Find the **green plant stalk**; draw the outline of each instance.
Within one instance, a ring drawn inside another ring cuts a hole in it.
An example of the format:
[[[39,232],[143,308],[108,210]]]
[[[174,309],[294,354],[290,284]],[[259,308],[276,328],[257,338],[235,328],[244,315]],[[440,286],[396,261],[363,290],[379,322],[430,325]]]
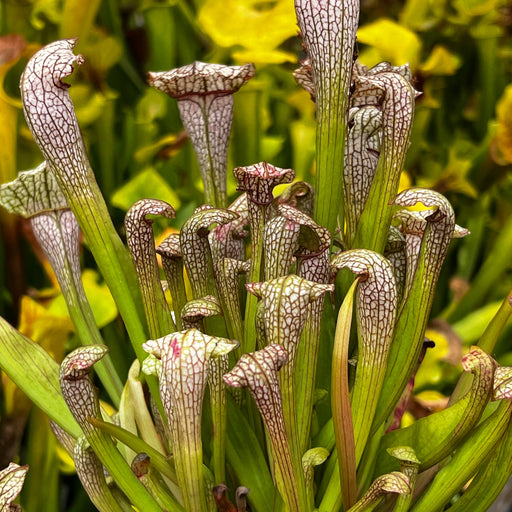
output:
[[[311,511],[314,507],[315,497],[315,488],[313,480],[314,474],[314,467],[323,463],[329,457],[329,452],[325,449],[321,447],[316,447],[307,451],[302,458],[302,462],[305,478],[305,483],[308,495],[309,504]]]
[[[123,492],[116,486],[111,489],[111,491],[117,502],[121,508],[122,512],[133,512],[133,506],[129,501]]]
[[[200,432],[198,432],[198,425],[191,424],[186,426],[176,424],[176,422],[171,422],[171,431],[173,443],[175,468],[179,487],[182,492],[184,503],[184,507],[187,512],[208,512],[208,508],[206,499],[205,482],[203,471],[203,453]]]
[[[267,337],[273,344],[277,344],[283,347],[287,355],[287,361],[282,367],[278,377],[280,385],[282,398],[282,411],[292,458],[293,470],[295,474],[297,489],[301,505],[301,510],[306,510],[307,504],[307,495],[305,487],[304,472],[302,465],[302,454],[299,446],[296,397],[296,367],[297,353],[302,331],[310,311],[309,306],[311,302],[317,300],[329,291],[333,291],[334,286],[310,281],[293,274],[280,277],[261,283],[251,283],[246,286],[249,292],[262,299],[263,309],[263,321]]]
[[[277,372],[281,369],[288,359],[286,350],[280,344],[271,344],[261,350],[243,355],[232,370],[223,377],[225,382],[232,387],[248,387],[265,425],[266,433],[270,448],[270,457],[272,461],[274,482],[285,504],[287,512],[301,512],[308,511],[307,504],[307,495],[305,491],[304,475],[302,472],[302,487],[297,479],[298,476],[294,469],[293,455],[290,446],[283,413],[281,391]]]
[[[357,500],[356,464],[356,449],[351,407],[348,377],[348,356],[354,296],[355,291],[358,281],[355,280],[346,295],[338,314],[333,352],[332,365],[331,405],[333,413],[333,421],[340,479],[341,493],[344,509],[348,510]],[[337,510],[337,505],[330,510]],[[325,505],[321,504],[319,510]]]
[[[285,275],[289,273],[294,253],[298,253],[296,273],[299,277],[315,283],[329,283],[331,275],[330,254],[331,237],[328,230],[317,225],[305,212],[285,204],[281,204],[277,208],[282,215],[281,220],[273,223],[277,231],[268,230],[271,239],[280,240],[278,252],[281,256],[281,262],[277,265]],[[295,400],[297,410],[296,419],[297,423],[299,455],[305,454],[310,446],[310,432],[317,372],[319,350],[322,331],[322,316],[324,311],[325,297],[321,296],[309,303],[304,325],[298,345],[295,366],[295,374],[301,377],[296,379]],[[297,187],[292,186],[287,189],[293,194],[294,188],[299,195],[305,193],[312,200],[308,187],[299,183]],[[313,246],[308,239],[308,235],[317,241]],[[327,326],[328,322],[324,323],[325,334],[329,337]],[[331,360],[328,345],[323,347]],[[313,204],[308,201],[308,212],[312,210]],[[331,372],[327,371],[325,377],[329,378]],[[266,261],[266,267],[270,262]]]
[[[83,346],[90,344],[104,344],[103,339],[97,327],[92,310],[86,298],[76,288],[76,283],[72,280],[64,296],[72,322],[75,326],[77,334]],[[98,365],[96,369],[99,378],[101,382],[113,403],[114,407],[118,408],[119,406],[123,385],[111,358],[107,356]]]
[[[160,482],[150,467],[149,466],[147,474],[139,477],[139,479],[144,486],[157,502],[163,511],[164,510],[170,512],[184,512],[184,508],[180,505],[170,496],[168,492]]]
[[[248,201],[251,231],[251,260],[248,283],[259,282],[261,280],[263,257],[263,236],[265,223],[267,218],[268,206],[255,204],[251,201]],[[256,348],[256,333],[255,324],[257,304],[257,298],[253,295],[249,293],[246,299],[244,326],[244,336],[241,348],[243,354],[253,352]]]
[[[343,227],[344,223],[343,178],[343,167],[346,132],[346,111],[347,103],[346,94],[334,95],[329,98],[330,94],[318,89],[317,94],[317,127],[316,148],[317,146],[315,189],[317,195],[315,203],[315,219],[318,224],[327,228],[331,234],[335,233],[337,228]],[[338,211],[332,205],[338,205]],[[337,83],[338,88],[342,85]]]
[[[455,453],[449,463],[440,470],[429,487],[420,497],[412,509],[412,512],[437,512],[443,510],[445,505],[477,471],[480,464],[495,450],[497,445],[509,427],[512,410],[512,402],[506,399],[501,401],[496,411],[471,432],[464,443]]]
[[[365,249],[356,249],[342,252],[331,261],[332,267],[339,269],[347,267],[353,272],[360,276],[356,306],[356,313],[358,332],[358,361],[355,379],[350,395],[351,425],[354,449],[353,467],[347,468],[345,464],[338,469],[334,467],[321,504],[324,510],[336,510],[340,507],[343,493],[340,494],[339,477],[348,478],[343,472],[352,471],[354,483],[353,495],[357,496],[355,480],[356,469],[362,456],[367,443],[386,369],[386,363],[395,323],[397,304],[397,294],[393,271],[388,261],[379,254]],[[344,363],[346,375],[343,376],[348,393],[348,345],[350,337],[348,332],[346,342]],[[333,365],[333,372],[337,373]],[[355,497],[351,504],[355,503]]]
[[[396,325],[394,339],[407,341],[407,347],[405,351],[401,343],[402,351],[398,347],[399,343],[392,343],[388,359],[388,364],[379,401],[373,422],[371,433],[375,432],[379,425],[385,421],[391,413],[411,375],[421,351],[422,345],[421,341],[424,335],[428,318],[427,312],[430,308],[425,307],[425,303],[421,299],[422,294],[432,294],[428,289],[418,290],[419,298],[415,309],[408,307],[399,317]]]
[[[343,234],[344,224],[343,175],[346,122],[355,37],[359,14],[359,2],[355,1],[310,2],[303,0],[295,0],[295,8],[298,23],[311,66],[315,92],[317,126],[316,139],[316,188],[315,221],[325,227],[334,235],[338,226]]]
[[[157,450],[136,435],[112,423],[104,421],[98,418],[91,417],[87,420],[95,427],[118,440],[130,448],[137,453],[147,453],[151,460],[151,464],[164,476],[174,483],[177,483],[176,473],[171,462]]]
[[[120,488],[130,500],[139,510],[160,512],[161,510],[155,501],[146,491],[137,479],[113,443],[111,438],[100,431],[93,429],[91,425],[90,432],[84,432],[89,442],[100,460]]]
[[[208,379],[210,394],[210,401],[212,420],[212,439],[213,461],[213,477],[215,483],[226,481],[226,439],[227,405],[226,386],[222,378],[223,374],[229,370],[229,358],[227,354],[210,360],[209,367]],[[218,317],[205,318],[205,332],[215,336],[224,335],[226,328],[223,319]]]
[[[498,339],[506,325],[512,314],[512,288],[508,293],[506,298],[503,301],[498,311],[489,324],[482,335],[477,345],[481,349],[490,354],[493,353]]]
[[[37,407],[33,407],[30,413],[28,428],[26,434],[27,444],[24,459],[30,470],[27,474],[21,495],[21,502],[24,508],[35,512],[59,512],[59,468],[57,450],[57,440],[49,427],[47,415]]]
[[[227,205],[227,194],[225,186],[218,186],[218,177],[222,175],[226,177],[227,171],[227,163],[218,162],[212,155],[212,149],[210,139],[211,135],[209,129],[205,129],[205,143],[207,154],[208,167],[205,169],[201,169],[203,179],[205,195],[205,203],[218,208],[225,208]],[[204,126],[210,127],[209,116],[210,104],[207,100],[201,109]]]
[[[206,494],[201,431],[202,407],[211,358],[226,355],[237,346],[238,342],[210,336],[201,332],[197,329],[193,328],[175,333],[156,340],[148,340],[144,345],[144,349],[151,355],[145,362],[146,371],[157,371],[160,378],[160,388],[165,411],[169,421],[177,478],[183,496],[185,511],[190,512],[208,512],[207,498]]]
[[[180,428],[170,427],[174,430],[173,437],[173,446],[178,447],[175,456],[175,466],[179,488],[182,490],[185,510],[188,512],[208,512],[206,499],[202,460],[203,455],[201,442],[197,442],[197,433],[191,432],[180,432]]]
[[[292,512],[301,512],[307,510],[307,495],[301,497],[300,487],[296,479],[291,451],[288,443],[276,441],[278,436],[270,436],[271,454],[274,465],[274,477],[277,487],[286,506],[285,510]],[[287,439],[285,429],[277,433],[283,439]]]
[[[227,355],[221,356],[210,362],[210,369],[208,377],[213,428],[212,436],[213,456],[213,473],[215,482],[226,482],[226,477],[225,467],[226,461],[226,435],[227,413],[227,401],[225,385],[221,377],[229,370],[229,360]]]
[[[401,463],[401,470],[405,475],[408,479],[409,482],[410,492],[405,494],[399,494],[393,512],[408,512],[412,501],[417,479],[418,469],[417,465],[411,464],[407,464]]]
[[[176,330],[182,330],[181,312],[187,301],[186,291],[183,273],[183,263],[174,261],[162,255],[162,264],[172,299],[172,304],[176,326]]]
[[[304,328],[299,346],[295,374],[301,376],[297,383],[296,392],[298,435],[298,445],[301,453],[305,453],[309,447],[311,423],[313,411],[313,406],[318,355],[322,322],[322,314],[324,307],[325,299],[318,299],[309,306],[309,314]]]
[[[377,253],[362,249],[345,251],[333,259],[332,265],[337,268],[348,267],[351,271],[360,276],[356,304],[356,314],[358,338],[358,360],[355,380],[351,392],[351,406],[355,447],[355,460],[356,468],[359,463],[368,439],[387,367],[386,365],[395,324],[397,305],[397,296],[395,280],[392,268],[387,260]]]
[[[358,495],[361,495],[364,490],[368,489],[372,481],[375,465],[375,458],[380,446],[380,441],[385,432],[385,427],[383,424],[374,435],[370,437],[364,452],[360,463],[358,467],[357,475],[358,489]]]
[[[159,452],[165,455],[165,449],[161,439],[157,432],[149,411],[147,405],[142,384],[139,379],[140,375],[140,364],[138,360],[135,360],[129,370],[128,374],[128,378],[126,383],[130,404],[133,409],[134,418],[142,439]]]
[[[295,368],[291,368],[290,364],[286,364],[283,368],[279,375],[281,384],[282,394],[282,407],[291,455],[291,460],[296,482],[295,482],[297,494],[299,498],[299,511],[312,509],[308,506],[308,501],[305,483],[304,472],[302,465],[302,454],[300,451],[298,429],[296,399]]]
[[[78,221],[86,239],[87,244],[93,255],[103,276],[109,287],[125,324],[133,346],[140,361],[146,356],[141,348],[142,344],[147,338],[144,328],[145,324],[140,317],[141,307],[137,284],[134,279],[135,275],[132,264],[125,248],[118,236],[112,223],[100,191],[96,183],[93,184],[91,197],[79,196],[72,196],[75,192],[59,179],[59,184],[65,194],[69,204]],[[51,166],[53,172],[58,177],[55,167]]]
[[[324,469],[321,481],[316,494],[316,500],[320,502],[320,506],[323,506],[321,502],[325,502],[325,506],[333,506],[337,499],[340,507],[341,505],[341,490],[340,479],[338,471],[338,458],[336,450],[331,449],[329,457],[324,465]],[[335,443],[334,430],[332,430],[332,443],[334,449],[335,447]],[[331,497],[326,497],[328,494],[328,490],[331,494]],[[332,488],[336,489],[333,491],[329,490]]]
[[[224,257],[215,266],[215,274],[220,301],[226,324],[228,335],[231,339],[238,340],[243,340],[244,336],[244,329],[239,296],[239,273],[248,271],[250,267],[244,262],[230,258]],[[240,346],[234,351],[237,359],[242,355]]]
[[[464,512],[468,510],[472,512],[486,512],[498,496],[508,480],[512,472],[512,429],[510,423],[507,431],[492,454],[489,463],[483,468],[479,472],[462,495],[450,509],[453,512]]]
[[[59,366],[42,347],[20,333],[0,316],[0,364],[3,371],[27,396],[32,402],[47,414],[50,418],[75,439],[82,435],[81,429],[73,417],[62,397],[59,384]]]

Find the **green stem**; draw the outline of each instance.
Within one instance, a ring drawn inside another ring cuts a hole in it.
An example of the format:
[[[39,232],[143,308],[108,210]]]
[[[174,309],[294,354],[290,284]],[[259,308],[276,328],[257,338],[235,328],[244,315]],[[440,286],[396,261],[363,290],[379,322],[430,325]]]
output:
[[[309,446],[309,441],[313,408],[316,375],[320,336],[322,325],[322,313],[324,306],[324,299],[318,299],[309,306],[310,310],[299,345],[296,367],[296,375],[301,376],[297,383],[296,391],[297,415],[299,442],[301,453],[305,453]]]
[[[210,397],[212,414],[213,432],[212,436],[213,452],[213,465],[214,481],[217,483],[225,482],[226,478],[225,468],[226,458],[226,435],[227,413],[227,401],[225,385],[221,377],[228,371],[228,355],[216,358],[210,362],[209,384],[210,388]]]
[[[251,248],[251,262],[248,283],[260,282],[261,278],[261,267],[263,259],[263,238],[264,228],[268,207],[263,205],[258,205],[249,200],[248,204],[249,208],[252,241]],[[242,348],[242,353],[248,353],[253,352],[256,348],[256,333],[255,324],[257,304],[257,298],[253,295],[249,293],[246,300],[244,331],[244,338]]]
[[[345,135],[346,98],[343,94],[339,96],[334,95],[326,102],[319,93],[317,103],[317,131],[316,184],[317,198],[315,204],[315,219],[318,224],[327,228],[332,235],[338,227],[344,228],[343,178]],[[338,210],[332,206],[338,204]]]

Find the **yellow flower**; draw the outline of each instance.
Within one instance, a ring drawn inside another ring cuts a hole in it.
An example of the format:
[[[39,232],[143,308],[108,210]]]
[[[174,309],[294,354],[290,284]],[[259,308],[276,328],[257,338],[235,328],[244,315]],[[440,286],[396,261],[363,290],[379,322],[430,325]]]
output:
[[[496,133],[493,145],[493,156],[497,163],[504,165],[512,163],[512,85],[509,85],[504,92],[496,107],[497,115],[497,124]]]
[[[402,65],[408,63],[413,71],[417,68],[420,58],[421,42],[418,36],[410,30],[389,19],[383,18],[359,28],[357,34],[358,42],[370,46],[362,51],[361,50],[360,59],[366,66],[372,66],[384,60],[396,66]]]
[[[207,33],[218,46],[225,48],[236,47],[233,56],[238,62],[268,63],[293,62],[297,60],[297,56],[277,49],[285,40],[296,35],[298,32],[293,1],[287,0],[279,0],[272,5],[269,1],[269,8],[258,0],[225,0],[221,2],[217,0],[206,0],[201,9],[198,16],[198,21],[203,31]]]
[[[421,71],[426,74],[431,75],[454,75],[462,63],[460,57],[452,53],[442,45],[435,45],[428,58],[421,66]]]

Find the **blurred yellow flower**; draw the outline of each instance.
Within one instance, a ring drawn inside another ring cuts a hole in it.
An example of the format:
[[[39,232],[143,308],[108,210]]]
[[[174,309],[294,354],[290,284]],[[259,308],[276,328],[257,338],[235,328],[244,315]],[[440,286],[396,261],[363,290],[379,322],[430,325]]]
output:
[[[422,64],[420,68],[423,73],[431,75],[454,75],[462,63],[461,58],[452,53],[446,48],[440,45],[435,45],[426,61]]]
[[[436,385],[441,382],[443,375],[442,368],[439,363],[447,356],[449,348],[449,340],[445,334],[437,330],[431,329],[427,329],[425,336],[429,339],[435,342],[435,347],[427,350],[423,361],[415,377],[415,385],[417,389],[432,385]]]
[[[493,145],[493,156],[497,163],[504,165],[512,163],[512,85],[506,86],[506,88],[496,107],[497,119],[497,124],[496,133]]]
[[[294,62],[298,59],[295,54],[288,53],[278,49],[281,44],[298,33],[293,1],[287,0],[279,0],[275,2],[263,2],[259,0],[225,0],[221,2],[217,0],[206,0],[199,11],[198,20],[201,29],[208,34],[217,45],[224,48],[234,48],[233,56],[238,62],[271,63]]]
[[[63,360],[65,345],[69,335],[74,329],[74,327],[67,313],[61,314],[57,314],[37,302],[28,296],[24,296],[21,301],[20,314],[20,318],[18,330],[23,334],[42,346],[59,364]]]
[[[408,63],[413,71],[417,68],[420,58],[421,42],[418,36],[412,31],[390,19],[383,18],[361,27],[360,27],[357,33],[358,42],[370,46],[362,50],[359,57],[362,63],[368,66],[372,66],[382,61],[388,61],[395,66],[399,66]]]
[[[404,170],[402,170],[399,183],[398,192],[402,192],[402,191],[412,187],[412,181],[408,173]]]

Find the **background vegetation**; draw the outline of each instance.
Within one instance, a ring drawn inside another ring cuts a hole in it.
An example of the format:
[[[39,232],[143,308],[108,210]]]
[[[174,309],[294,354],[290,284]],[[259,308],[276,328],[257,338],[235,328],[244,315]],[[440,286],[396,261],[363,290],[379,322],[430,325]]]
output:
[[[85,64],[73,75],[71,93],[96,175],[116,225],[120,228],[126,211],[136,200],[146,197],[163,198],[174,206],[178,215],[171,225],[177,228],[202,201],[200,174],[192,147],[185,136],[175,101],[145,85],[145,72],[171,69],[198,60],[231,64],[255,62],[257,75],[235,97],[234,123],[229,158],[231,168],[265,160],[279,166],[294,168],[299,178],[313,183],[315,130],[314,107],[307,93],[297,86],[291,73],[297,66],[301,51],[292,1],[188,0],[94,0],[87,2],[76,0],[4,0],[0,5],[0,183],[14,179],[18,171],[38,166],[42,158],[24,122],[18,88],[19,77],[29,57],[40,47],[62,37],[79,37],[77,50],[85,56]],[[417,101],[412,139],[403,176],[404,186],[419,185],[444,193],[455,208],[457,223],[470,229],[472,235],[453,245],[444,266],[433,309],[433,320],[427,334],[436,342],[417,378],[414,403],[408,422],[444,404],[443,400],[453,386],[461,353],[476,341],[510,289],[512,240],[512,84],[512,38],[512,9],[506,0],[369,1],[363,1],[358,41],[360,59],[369,66],[386,59],[396,66],[409,61],[417,88],[424,93]],[[1,211],[2,243],[0,247],[0,315],[47,349],[58,360],[78,344],[56,281],[24,222]],[[60,468],[52,464],[57,446],[41,416],[8,380],[3,377],[0,410],[0,468],[12,460],[31,464],[21,501],[28,510],[87,510],[90,505],[64,455],[60,459]],[[96,272],[91,254],[83,247],[84,282],[106,339],[124,339],[114,304]],[[509,325],[492,355],[503,365],[512,365]],[[127,348],[112,354],[118,368],[127,369],[134,355]],[[235,180],[228,177],[228,192],[234,198]]]

